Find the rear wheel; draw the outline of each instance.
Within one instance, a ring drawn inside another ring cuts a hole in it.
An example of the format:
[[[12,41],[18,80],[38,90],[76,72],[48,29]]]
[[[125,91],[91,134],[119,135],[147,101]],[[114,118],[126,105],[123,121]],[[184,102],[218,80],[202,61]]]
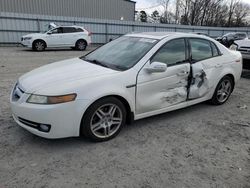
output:
[[[33,50],[38,51],[44,51],[46,47],[46,43],[45,42],[41,40],[38,40],[34,42],[33,45]]]
[[[111,139],[118,135],[125,123],[126,119],[126,110],[122,102],[117,99],[118,98],[110,97],[106,97],[108,98],[101,99],[96,102],[89,107],[84,116],[83,119],[81,127],[81,134],[94,141],[106,141]]]
[[[225,103],[229,98],[233,90],[233,81],[231,77],[227,76],[225,76],[225,77],[221,79],[221,80],[217,86],[212,99],[211,98],[211,103],[216,105],[220,105]]]
[[[76,44],[75,48],[81,51],[84,51],[87,47],[87,42],[84,40],[78,40],[76,43]]]

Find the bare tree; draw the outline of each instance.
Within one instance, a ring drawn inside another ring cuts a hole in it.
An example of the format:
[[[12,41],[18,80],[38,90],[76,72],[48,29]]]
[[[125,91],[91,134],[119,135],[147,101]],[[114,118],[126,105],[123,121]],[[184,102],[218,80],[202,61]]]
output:
[[[247,4],[243,3],[239,3],[239,5],[238,3],[235,9],[234,16],[235,14],[235,26],[242,26],[246,25],[244,23],[244,18],[246,18],[249,14],[250,10],[250,6]]]
[[[236,8],[240,2],[239,0],[230,0],[229,8],[228,17],[228,21],[227,26],[231,26],[233,19],[233,15]]]
[[[170,12],[169,9],[170,0],[158,0],[160,4],[163,8],[163,13],[160,19],[161,23],[169,23]]]
[[[170,23],[190,25],[211,26],[225,26],[229,27],[234,26],[246,26],[247,22],[246,19],[250,13],[250,5],[241,2],[241,0],[157,0],[162,5],[163,9],[163,13],[160,15],[160,19],[161,23]]]

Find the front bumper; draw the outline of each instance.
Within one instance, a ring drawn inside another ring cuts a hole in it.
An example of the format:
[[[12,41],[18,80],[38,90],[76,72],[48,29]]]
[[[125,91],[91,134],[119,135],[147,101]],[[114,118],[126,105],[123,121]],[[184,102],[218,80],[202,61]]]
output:
[[[32,41],[30,40],[22,40],[21,43],[21,45],[25,47],[32,48]]]
[[[80,130],[81,121],[83,114],[87,108],[88,102],[87,100],[78,100],[71,102],[61,104],[51,105],[46,105],[30,104],[25,102],[29,96],[29,94],[24,93],[21,98],[16,101],[11,97],[11,108],[14,120],[16,121],[16,123],[33,134],[46,138],[54,139],[57,138],[74,137],[79,136]],[[44,132],[35,127],[33,127],[25,122],[34,122],[35,126],[37,124],[50,125],[50,129],[49,132]],[[27,121],[21,121],[25,119]]]

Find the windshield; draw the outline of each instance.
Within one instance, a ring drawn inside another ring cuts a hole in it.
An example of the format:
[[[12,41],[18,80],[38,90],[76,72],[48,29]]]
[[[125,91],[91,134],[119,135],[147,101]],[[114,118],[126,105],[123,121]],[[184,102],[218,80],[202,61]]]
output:
[[[113,69],[120,70],[126,70],[132,67],[157,43],[157,40],[153,39],[134,37],[123,36],[101,47],[87,55],[80,58],[86,61],[108,67]]]
[[[237,36],[237,37],[241,39],[247,38],[246,34],[242,33],[239,33],[235,35]]]

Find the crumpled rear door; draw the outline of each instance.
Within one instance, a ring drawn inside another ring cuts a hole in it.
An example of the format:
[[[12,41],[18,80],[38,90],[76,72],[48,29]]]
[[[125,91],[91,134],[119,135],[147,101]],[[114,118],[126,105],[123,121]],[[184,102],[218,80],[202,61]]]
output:
[[[219,78],[223,68],[223,60],[222,56],[217,56],[219,57],[215,57],[205,60],[191,64],[192,74],[192,76],[189,89],[188,99],[195,99],[204,97],[207,94],[216,87],[218,83],[220,78]]]
[[[192,64],[192,76],[189,91],[189,99],[193,99],[200,98],[204,96],[208,93],[209,89],[209,83],[207,75],[201,63],[195,63],[197,64]]]

